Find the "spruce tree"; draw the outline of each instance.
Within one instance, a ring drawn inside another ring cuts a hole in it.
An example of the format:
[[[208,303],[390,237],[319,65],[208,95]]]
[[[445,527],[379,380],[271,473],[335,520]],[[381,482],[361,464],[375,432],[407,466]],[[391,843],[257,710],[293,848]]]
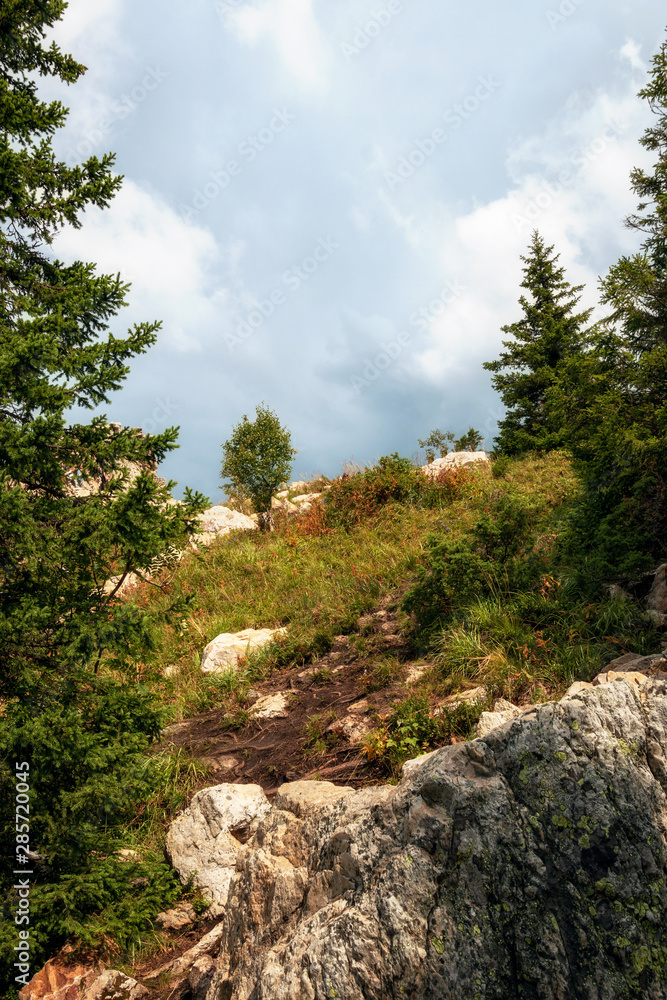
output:
[[[663,44],[653,60],[647,84],[638,94],[648,103],[656,118],[639,142],[656,156],[651,170],[633,169],[630,186],[639,199],[637,212],[626,219],[626,225],[645,235],[639,252],[619,259],[601,282],[601,302],[611,309],[605,322],[600,325],[585,355],[568,363],[558,390],[558,405],[568,423],[570,443],[584,487],[583,501],[573,525],[572,552],[587,554],[588,565],[597,578],[616,579],[633,575],[667,556],[667,44]]]
[[[520,285],[529,292],[518,299],[524,314],[521,320],[502,327],[502,331],[514,339],[502,343],[507,350],[496,360],[484,363],[484,368],[495,373],[492,379],[493,386],[500,394],[507,411],[499,426],[499,434],[495,441],[497,451],[510,455],[519,455],[529,451],[545,452],[563,446],[565,435],[562,423],[549,403],[549,392],[558,378],[561,367],[566,359],[581,351],[587,323],[592,310],[576,311],[583,286],[573,286],[566,280],[564,268],[556,266],[560,255],[555,255],[553,246],[547,247],[536,230],[532,235],[528,255],[522,256],[524,279]]]
[[[188,491],[183,505],[168,504],[172,483],[162,486],[150,471],[176,445],[177,427],[145,438],[129,427],[111,427],[103,414],[84,422],[81,413],[98,409],[125,380],[128,360],[153,345],[159,323],[141,323],[119,338],[107,328],[126,301],[128,287],[119,276],[98,274],[93,263],[64,264],[53,257],[53,240],[64,225],[79,226],[82,211],[88,206],[107,207],[121,183],[109,154],[70,168],[55,157],[51,138],[68,116],[60,101],[42,102],[38,95],[39,76],[51,76],[71,85],[85,68],[43,38],[67,8],[63,0],[0,0],[0,700],[0,823],[6,848],[0,861],[0,875],[8,880],[0,929],[0,953],[11,967],[15,936],[12,868],[22,860],[13,856],[15,761],[26,766],[21,779],[30,784],[30,847],[36,859],[31,888],[33,960],[41,959],[102,905],[112,906],[127,875],[112,861],[114,838],[137,797],[147,791],[146,768],[137,766],[141,753],[159,732],[161,715],[138,672],[137,660],[148,660],[152,626],[145,613],[104,586],[109,578],[148,568],[159,554],[184,546],[206,499]],[[76,490],[73,479],[97,483],[95,490]],[[127,463],[146,469],[130,484]]]

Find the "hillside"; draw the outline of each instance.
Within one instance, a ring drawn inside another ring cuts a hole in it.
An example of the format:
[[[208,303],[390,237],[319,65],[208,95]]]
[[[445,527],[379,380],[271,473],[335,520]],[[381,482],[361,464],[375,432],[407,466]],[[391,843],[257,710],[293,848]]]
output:
[[[395,456],[335,480],[306,513],[276,511],[274,531],[231,531],[183,556],[180,562],[125,595],[122,602],[158,614],[151,655],[135,665],[137,680],[162,704],[164,729],[144,760],[154,791],[115,832],[118,857],[126,859],[146,886],[139,909],[121,894],[106,911],[74,913],[67,938],[76,946],[77,938],[99,958],[156,987],[148,975],[195,941],[208,927],[206,897],[193,884],[181,891],[162,860],[167,826],[196,790],[223,782],[259,785],[271,801],[283,783],[315,778],[354,788],[397,782],[403,762],[431,749],[470,739],[483,712],[518,709],[559,699],[574,681],[590,681],[608,663],[626,653],[648,654],[661,648],[660,632],[642,602],[580,593],[559,556],[559,543],[578,492],[568,459],[559,452],[542,457],[482,464],[444,473],[432,481]],[[283,630],[271,644],[215,674],[201,671],[202,652],[215,636],[249,629]],[[182,932],[155,929],[155,915],[179,899],[192,901],[199,917]],[[432,605],[435,594],[451,593],[446,604]],[[102,667],[113,674],[113,660]],[[448,568],[442,577],[443,550]]]

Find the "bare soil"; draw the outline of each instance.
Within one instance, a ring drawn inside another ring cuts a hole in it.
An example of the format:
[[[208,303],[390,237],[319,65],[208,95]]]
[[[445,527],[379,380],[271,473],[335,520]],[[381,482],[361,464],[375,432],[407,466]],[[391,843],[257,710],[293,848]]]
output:
[[[330,652],[307,666],[274,672],[268,680],[255,685],[252,700],[279,692],[288,692],[287,717],[251,721],[238,730],[229,730],[229,712],[223,708],[210,710],[167,728],[162,745],[182,747],[209,766],[211,779],[220,782],[259,784],[271,800],[283,782],[316,778],[357,787],[388,780],[386,770],[366,757],[362,749],[363,729],[372,729],[391,709],[392,702],[404,698],[412,650],[410,643],[399,633],[395,601],[387,600],[376,611],[360,618],[356,633],[337,637]],[[351,737],[347,723],[353,721],[358,732]],[[379,663],[385,667],[378,673]]]

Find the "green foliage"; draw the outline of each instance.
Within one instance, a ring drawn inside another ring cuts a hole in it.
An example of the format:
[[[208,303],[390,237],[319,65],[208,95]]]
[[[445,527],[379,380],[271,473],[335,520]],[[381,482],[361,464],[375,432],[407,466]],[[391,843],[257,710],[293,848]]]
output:
[[[501,396],[507,411],[505,418],[499,423],[500,432],[495,442],[497,451],[510,455],[519,455],[531,451],[544,452],[562,447],[566,438],[562,418],[549,400],[549,391],[558,380],[563,363],[582,352],[586,326],[592,310],[575,313],[583,286],[572,286],[565,278],[564,268],[557,267],[558,255],[553,254],[553,247],[547,247],[536,230],[532,237],[528,256],[521,257],[525,264],[523,286],[529,294],[518,299],[525,315],[517,322],[501,328],[514,339],[502,342],[507,349],[496,361],[484,363],[483,368],[493,372],[492,383]]]
[[[437,452],[439,457],[444,457],[448,454],[449,446],[454,440],[454,434],[450,432],[443,432],[438,429],[434,429],[425,440],[418,439],[419,446],[426,449],[426,462],[430,463],[434,461]]]
[[[415,584],[403,600],[403,609],[413,615],[419,628],[428,630],[446,619],[456,610],[480,595],[527,585],[538,576],[541,561],[533,550],[535,519],[535,512],[518,498],[510,494],[501,494],[483,509],[467,535],[462,538],[438,533],[428,537],[425,565],[421,567]]]
[[[465,475],[459,471],[445,471],[439,477],[429,478],[412,465],[411,461],[395,454],[378,459],[376,466],[351,475],[347,474],[332,483],[331,488],[327,493],[325,507],[325,521],[331,527],[343,527],[350,528],[376,515],[383,507],[393,504],[409,505],[429,509],[436,509],[448,505],[456,495]]]
[[[234,429],[231,437],[223,446],[222,479],[230,483],[238,499],[249,498],[260,515],[262,527],[270,527],[271,498],[282,482],[288,479],[291,469],[293,457],[297,452],[291,447],[291,436],[289,431],[281,426],[277,416],[263,404],[256,406],[256,419],[251,422],[246,415]]]
[[[589,576],[597,580],[630,577],[667,555],[667,243],[667,44],[663,44],[653,61],[647,85],[640,92],[655,115],[655,124],[647,129],[640,143],[656,155],[652,172],[636,169],[631,174],[631,187],[640,200],[637,212],[626,223],[646,236],[639,253],[621,259],[601,282],[602,301],[612,312],[591,339],[587,354],[569,361],[551,399],[568,427],[569,441],[583,485],[582,501],[574,513],[567,554]]]
[[[448,744],[454,738],[458,740],[470,738],[476,722],[486,705],[482,703],[454,703],[435,713],[426,695],[412,694],[404,701],[394,706],[389,716],[383,720],[380,727],[371,732],[364,742],[364,751],[368,759],[380,761],[396,779],[404,762],[436,747]]]
[[[12,843],[11,776],[15,756],[29,762],[32,789],[30,847],[40,858],[31,897],[37,960],[72,933],[84,938],[88,919],[107,911],[116,931],[145,922],[152,903],[137,917],[119,901],[130,895],[126,869],[116,868],[109,859],[123,822],[133,815],[148,786],[139,764],[161,721],[152,696],[137,680],[131,660],[150,652],[154,623],[150,614],[103,591],[108,578],[147,568],[162,553],[183,548],[207,499],[188,490],[183,505],[168,506],[169,492],[149,473],[176,444],[177,428],[146,438],[97,416],[88,423],[72,422],[71,410],[98,409],[125,380],[128,360],[146,351],[156,339],[157,323],[139,323],[122,339],[107,329],[125,303],[129,286],[117,275],[97,275],[94,264],[79,262],[66,266],[52,257],[50,246],[63,225],[79,226],[83,210],[106,207],[121,184],[110,154],[71,168],[56,159],[52,136],[65,123],[67,111],[59,102],[41,103],[36,90],[40,74],[73,84],[85,68],[43,40],[67,6],[58,0],[27,3],[0,2],[0,118],[0,400],[0,659],[1,831],[5,844]],[[11,912],[11,859],[6,851],[0,864],[5,919]],[[163,865],[155,886],[136,896],[166,896],[160,885],[169,878]],[[77,470],[91,489],[78,492],[71,481]],[[128,466],[131,462],[145,470],[130,484]]]
[[[470,427],[468,432],[454,442],[454,451],[477,451],[480,447],[484,439],[482,433]]]

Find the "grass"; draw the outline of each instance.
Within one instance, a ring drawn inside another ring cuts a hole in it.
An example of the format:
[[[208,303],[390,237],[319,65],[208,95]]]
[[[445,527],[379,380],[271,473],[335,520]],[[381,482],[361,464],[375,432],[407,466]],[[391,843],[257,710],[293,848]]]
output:
[[[491,589],[460,602],[449,617],[421,635],[405,613],[398,624],[430,665],[422,678],[398,696],[363,744],[366,758],[380,764],[389,780],[397,780],[404,760],[437,746],[471,737],[478,715],[500,695],[517,702],[559,697],[574,679],[590,680],[606,662],[625,651],[650,652],[658,648],[659,635],[636,606],[605,600],[582,600],[553,556],[576,485],[567,456],[554,452],[543,458],[505,459],[495,468],[477,467],[422,492],[411,473],[395,463],[380,473],[355,469],[341,490],[332,485],[326,504],[295,520],[277,514],[275,532],[233,533],[182,559],[175,573],[164,574],[165,589],[143,588],[130,598],[155,618],[155,653],[137,668],[142,680],[152,688],[174,721],[217,707],[229,729],[247,724],[250,688],[283,668],[308,663],[329,651],[337,635],[350,634],[350,651],[365,661],[359,680],[359,695],[383,691],[402,679],[403,666],[398,657],[384,652],[370,618],[360,629],[357,619],[391,600],[396,602],[416,578],[427,557],[429,536],[465,541],[484,513],[492,518],[500,497],[509,495],[530,509],[534,535],[530,545],[546,567],[537,586],[515,590],[500,570]],[[207,770],[183,751],[169,751],[145,759],[157,789],[127,830],[127,845],[147,854],[160,853],[167,824],[208,777]],[[252,628],[288,628],[286,637],[251,656],[236,669],[216,675],[201,675],[200,662],[203,647],[219,633]],[[333,750],[339,736],[328,731],[336,713],[320,712],[307,719],[301,737],[304,759]],[[479,684],[490,693],[486,703],[458,703],[436,709],[444,696]],[[329,667],[319,667],[311,681],[323,687],[334,682]],[[174,615],[169,608],[184,601],[187,608]]]

